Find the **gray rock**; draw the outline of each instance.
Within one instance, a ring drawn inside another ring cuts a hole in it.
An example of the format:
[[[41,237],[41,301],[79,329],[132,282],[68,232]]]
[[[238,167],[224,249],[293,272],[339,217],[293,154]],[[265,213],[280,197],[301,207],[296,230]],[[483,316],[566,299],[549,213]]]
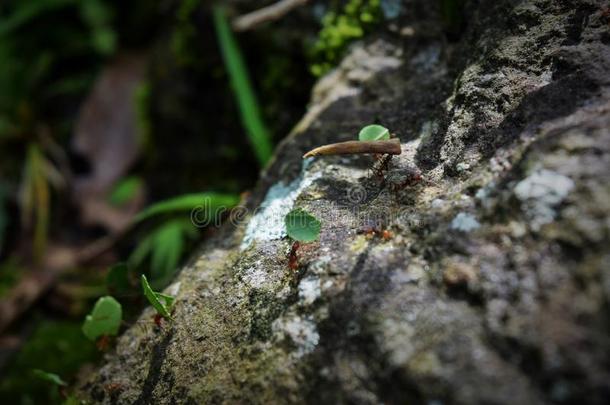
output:
[[[602,1],[509,0],[465,2],[466,30],[455,44],[443,42],[437,12],[424,1],[412,0],[398,23],[415,31],[408,39],[375,34],[353,47],[338,68],[319,81],[313,92],[311,108],[282,144],[246,206],[254,211],[244,225],[226,226],[178,276],[179,286],[173,322],[160,329],[152,326],[153,309],[146,309],[138,322],[119,338],[116,349],[80,388],[80,396],[103,403],[446,403],[467,404],[604,403],[610,395],[609,275],[610,209],[610,64],[608,17],[603,14]],[[366,173],[372,162],[366,157],[332,157],[303,162],[300,155],[314,146],[353,138],[361,127],[377,120],[400,137],[404,152],[393,159],[387,176],[403,180],[385,185]],[[289,242],[274,223],[294,205],[308,210],[323,221],[320,241],[302,247],[298,275],[288,268]],[[463,233],[451,229],[451,221],[461,212],[475,213],[480,220],[477,232]],[[392,232],[386,239],[358,232],[373,223]],[[553,210],[534,230],[528,224],[542,206]],[[414,168],[421,171],[422,179],[415,181]],[[121,387],[109,392],[109,384]]]

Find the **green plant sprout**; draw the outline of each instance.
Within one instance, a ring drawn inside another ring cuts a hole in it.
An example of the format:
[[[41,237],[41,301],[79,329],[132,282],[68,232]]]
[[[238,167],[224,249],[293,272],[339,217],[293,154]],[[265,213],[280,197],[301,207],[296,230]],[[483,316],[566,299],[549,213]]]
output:
[[[145,275],[141,274],[141,281],[143,292],[145,296],[149,302],[156,310],[158,314],[169,320],[172,320],[171,313],[171,309],[175,301],[175,297],[153,291]]]
[[[289,237],[298,242],[312,242],[318,239],[320,234],[321,224],[319,220],[309,213],[301,208],[297,208],[289,212],[285,217],[285,221],[286,231]]]
[[[98,299],[91,313],[87,315],[83,324],[82,330],[86,337],[94,342],[99,336],[114,336],[118,334],[122,318],[122,308],[120,303],[110,296],[105,296]]]
[[[390,133],[388,129],[380,125],[374,124],[373,125],[369,125],[362,128],[359,133],[358,138],[361,141],[369,141],[390,140]]]

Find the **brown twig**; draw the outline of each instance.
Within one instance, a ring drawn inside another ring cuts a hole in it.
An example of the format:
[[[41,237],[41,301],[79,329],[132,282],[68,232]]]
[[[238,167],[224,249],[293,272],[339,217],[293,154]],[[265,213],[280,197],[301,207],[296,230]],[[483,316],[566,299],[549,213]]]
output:
[[[399,139],[395,138],[390,140],[382,141],[350,141],[331,144],[318,147],[304,154],[302,158],[325,155],[337,155],[360,154],[382,154],[399,155],[402,151]]]
[[[282,0],[247,14],[237,17],[233,21],[232,26],[235,31],[245,31],[254,28],[263,23],[279,19],[295,8],[302,5],[306,4],[309,0]]]

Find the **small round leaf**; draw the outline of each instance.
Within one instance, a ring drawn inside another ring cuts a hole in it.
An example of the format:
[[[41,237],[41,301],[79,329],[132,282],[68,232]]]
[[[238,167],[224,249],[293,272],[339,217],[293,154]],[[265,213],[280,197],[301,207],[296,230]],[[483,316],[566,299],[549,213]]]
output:
[[[359,141],[368,141],[389,140],[390,138],[390,133],[388,129],[380,125],[373,124],[363,127],[359,133]]]
[[[304,242],[311,242],[318,239],[321,227],[320,221],[307,212],[301,209],[294,209],[286,215],[285,220],[286,229],[288,236],[297,241]]]
[[[94,341],[99,337],[105,335],[117,335],[119,330],[122,317],[122,308],[120,303],[110,296],[106,296],[98,299],[91,313],[87,315],[84,323],[82,327],[82,330],[86,337],[93,341]]]

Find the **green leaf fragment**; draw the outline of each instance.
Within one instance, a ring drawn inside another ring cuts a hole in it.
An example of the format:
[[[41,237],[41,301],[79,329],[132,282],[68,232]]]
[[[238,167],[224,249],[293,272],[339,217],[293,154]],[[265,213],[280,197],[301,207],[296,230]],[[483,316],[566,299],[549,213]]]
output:
[[[285,220],[286,229],[288,236],[297,241],[304,242],[311,242],[318,239],[321,227],[320,221],[303,209],[298,208],[293,210],[286,215]]]
[[[98,337],[106,335],[117,335],[119,330],[122,317],[122,308],[120,303],[110,296],[106,296],[98,299],[91,313],[87,315],[84,323],[82,327],[82,330],[86,337],[93,341],[95,341]]]
[[[170,312],[173,305],[175,301],[175,297],[153,291],[145,275],[141,275],[141,281],[143,292],[145,296],[148,300],[151,305],[155,308],[160,315],[169,320],[173,320],[172,319]]]
[[[380,125],[374,124],[363,127],[359,133],[359,141],[368,141],[389,140],[390,138],[390,133],[388,129]]]

